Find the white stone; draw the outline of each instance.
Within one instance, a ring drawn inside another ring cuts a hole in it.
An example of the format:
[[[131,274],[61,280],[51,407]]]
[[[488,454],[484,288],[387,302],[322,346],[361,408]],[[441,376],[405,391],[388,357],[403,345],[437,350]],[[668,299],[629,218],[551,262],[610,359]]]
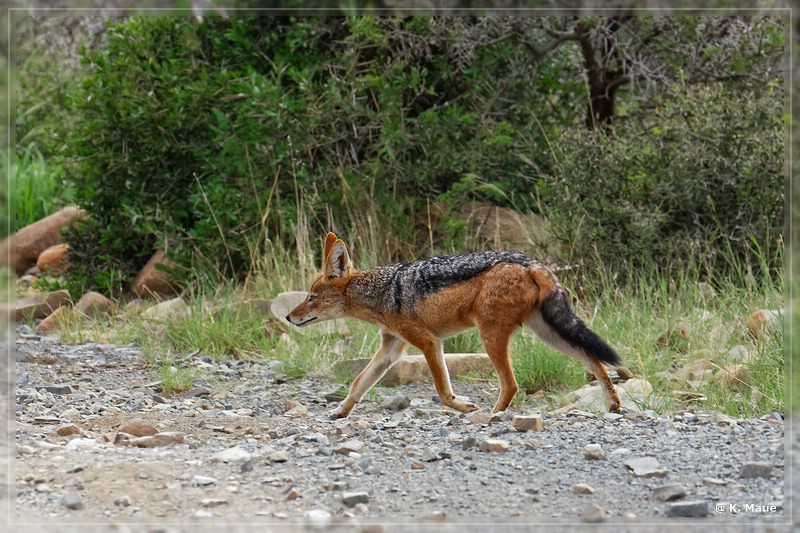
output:
[[[665,477],[667,472],[654,457],[639,457],[626,460],[625,465],[632,470],[634,475],[638,477]]]
[[[587,484],[580,483],[573,485],[572,490],[573,494],[593,494],[594,490],[591,486]]]
[[[502,453],[506,453],[509,449],[509,442],[501,439],[487,439],[479,442],[479,449],[484,452]]]
[[[77,409],[73,408],[68,408],[63,411],[59,416],[63,419],[69,420],[70,421],[74,421],[80,417],[80,413]]]
[[[179,320],[185,317],[190,311],[188,306],[181,297],[171,299],[161,302],[146,309],[141,315],[145,318],[155,320]]]
[[[209,476],[194,475],[191,480],[192,485],[197,486],[205,486],[215,484],[217,483],[217,479]]]
[[[245,462],[251,459],[251,454],[245,450],[238,446],[232,447],[214,454],[213,460],[226,463],[238,463]]]
[[[71,450],[94,448],[99,448],[99,443],[95,439],[85,438],[77,438],[69,441],[64,447],[67,450]]]
[[[600,445],[595,443],[589,443],[584,448],[584,458],[591,460],[601,460],[605,458],[605,453]]]

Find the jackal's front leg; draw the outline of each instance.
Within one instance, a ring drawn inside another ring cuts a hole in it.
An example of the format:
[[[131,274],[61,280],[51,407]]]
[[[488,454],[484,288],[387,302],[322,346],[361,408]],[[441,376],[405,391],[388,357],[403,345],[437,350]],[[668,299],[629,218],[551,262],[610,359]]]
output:
[[[391,334],[384,332],[382,336],[382,342],[381,346],[367,365],[352,382],[348,394],[338,407],[329,413],[332,418],[340,418],[347,417],[366,392],[385,375],[388,370],[401,358],[408,343]]]

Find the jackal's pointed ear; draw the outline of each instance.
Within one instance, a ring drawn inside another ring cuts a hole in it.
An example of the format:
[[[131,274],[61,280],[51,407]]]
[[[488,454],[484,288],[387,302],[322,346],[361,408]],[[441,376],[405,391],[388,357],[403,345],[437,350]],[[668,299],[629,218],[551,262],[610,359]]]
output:
[[[333,233],[329,232],[326,237],[324,241],[323,253],[322,257],[323,261],[323,267],[327,266],[326,265],[327,259],[334,244],[338,237]]]
[[[352,266],[345,244],[342,240],[337,239],[332,245],[325,262],[325,276],[329,279],[341,277],[348,274]]]

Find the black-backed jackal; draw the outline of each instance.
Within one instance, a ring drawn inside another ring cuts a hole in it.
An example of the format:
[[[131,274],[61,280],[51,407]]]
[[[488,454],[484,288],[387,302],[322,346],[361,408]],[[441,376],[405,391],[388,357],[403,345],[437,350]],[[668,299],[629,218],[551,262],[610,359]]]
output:
[[[360,271],[353,267],[343,241],[330,232],[324,242],[324,273],[312,286],[306,299],[287,315],[287,320],[297,326],[348,316],[377,324],[382,330],[382,344],[370,362],[354,380],[345,399],[330,415],[334,417],[346,417],[363,396],[404,354],[409,343],[422,351],[431,371],[442,404],[462,412],[477,410],[477,405],[458,399],[454,396],[443,352],[443,340],[471,327],[477,327],[483,344],[500,378],[500,393],[492,412],[505,411],[518,391],[509,353],[510,336],[521,326],[528,326],[548,345],[582,362],[599,381],[610,411],[620,411],[620,400],[603,364],[621,365],[621,360],[615,351],[585,324],[573,311],[563,288],[551,270],[521,253],[489,251],[426,259]]]

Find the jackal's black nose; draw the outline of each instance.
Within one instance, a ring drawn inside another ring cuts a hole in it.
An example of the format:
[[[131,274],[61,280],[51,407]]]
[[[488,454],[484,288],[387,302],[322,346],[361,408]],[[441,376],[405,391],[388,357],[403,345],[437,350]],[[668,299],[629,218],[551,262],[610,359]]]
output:
[[[291,320],[290,321],[290,316],[288,313],[285,317],[286,320],[290,322]]]

